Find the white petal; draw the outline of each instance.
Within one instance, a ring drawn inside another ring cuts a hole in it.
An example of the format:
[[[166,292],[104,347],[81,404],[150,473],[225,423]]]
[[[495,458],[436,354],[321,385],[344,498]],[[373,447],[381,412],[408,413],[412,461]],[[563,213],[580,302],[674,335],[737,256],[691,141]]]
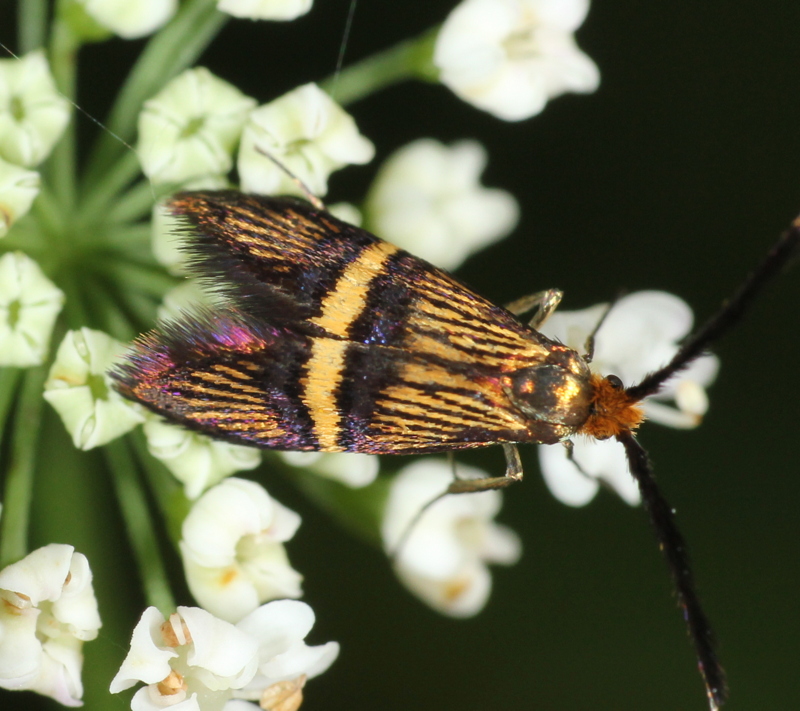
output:
[[[177,0],[81,0],[88,14],[100,24],[121,37],[131,39],[142,37],[150,34],[162,26],[170,19],[177,9]]]
[[[199,667],[216,677],[216,685],[212,686],[210,677],[204,676],[204,680],[209,689],[241,688],[251,680],[256,671],[258,645],[253,636],[199,608],[178,606],[178,612],[192,635],[192,647],[187,657],[188,665],[195,667]]]
[[[262,605],[240,621],[236,626],[259,641],[259,657],[262,663],[291,649],[294,644],[303,640],[313,627],[315,617],[312,609],[305,603],[293,600],[279,600]]]
[[[0,239],[6,235],[14,222],[27,214],[40,190],[40,177],[38,172],[27,170],[4,160],[0,159]]]
[[[328,669],[338,656],[340,648],[338,642],[329,642],[323,645],[309,646],[304,643],[300,642],[284,653],[260,665],[259,670],[258,682],[266,687],[280,681],[294,679],[303,674],[310,678],[317,676]]]
[[[52,331],[56,319],[62,308],[65,295],[44,274],[36,262],[21,252],[10,252],[0,257],[0,365],[25,367],[42,363],[47,355]]]
[[[69,102],[58,92],[43,51],[37,50],[19,58],[0,60],[0,138],[0,157],[13,164],[29,167],[37,165],[45,159],[60,137],[69,119],[71,108]],[[10,107],[15,107],[13,114]]]
[[[155,607],[149,607],[145,611],[133,631],[130,650],[118,672],[110,684],[110,693],[117,693],[133,686],[140,681],[150,684],[156,683],[167,677],[171,671],[170,660],[179,656],[175,650],[164,645],[161,627],[166,620]]]
[[[311,8],[313,0],[218,0],[218,9],[236,17],[258,20],[276,20],[281,21],[292,20],[307,13]]]
[[[363,164],[372,159],[374,152],[373,144],[359,133],[354,120],[326,94],[314,84],[306,84],[253,111],[244,130],[239,152],[238,167],[243,191],[270,194],[281,193],[303,195],[303,189],[277,165],[276,161],[293,173],[314,195],[321,196],[326,193],[328,176],[334,171],[348,164]]]
[[[106,372],[125,351],[124,345],[104,333],[83,327],[76,331],[69,331],[60,345],[46,383],[44,397],[58,413],[71,436],[76,447],[86,450],[106,443],[129,431],[145,419],[139,407],[123,399],[111,386]]]
[[[138,152],[143,171],[153,182],[181,183],[206,176],[226,174],[232,166],[232,152],[241,134],[242,128],[255,101],[200,66],[186,71],[169,82],[157,95],[145,102],[138,124],[139,139]]]
[[[519,210],[515,199],[506,191],[484,188],[479,180],[487,159],[486,150],[477,141],[462,141],[448,147],[432,139],[420,139],[400,148],[384,162],[367,198],[366,215],[368,227],[378,235],[444,268],[452,269],[477,250],[506,236],[518,222]]]
[[[575,464],[567,458],[566,450],[560,445],[539,445],[538,451],[541,470],[545,482],[553,495],[564,504],[577,507],[586,505],[594,498],[599,488],[598,482],[592,477],[587,476],[580,471]]]

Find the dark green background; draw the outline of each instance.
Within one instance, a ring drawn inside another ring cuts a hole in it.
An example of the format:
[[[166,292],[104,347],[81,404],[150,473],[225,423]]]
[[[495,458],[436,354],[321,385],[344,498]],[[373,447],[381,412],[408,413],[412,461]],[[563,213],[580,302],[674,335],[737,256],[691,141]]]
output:
[[[499,303],[545,287],[565,290],[564,309],[579,308],[609,299],[619,289],[663,289],[682,296],[702,318],[717,308],[800,209],[800,5],[780,0],[607,2],[595,4],[578,38],[600,68],[603,82],[596,95],[558,98],[540,116],[519,124],[504,123],[463,104],[442,86],[405,83],[350,107],[362,131],[376,143],[379,160],[407,141],[430,134],[444,141],[478,137],[491,153],[485,183],[509,189],[522,203],[523,218],[514,236],[464,265],[458,274]],[[585,509],[570,509],[552,499],[541,480],[533,447],[522,450],[527,480],[507,493],[501,520],[520,532],[525,554],[516,567],[497,570],[492,598],[483,613],[469,621],[453,621],[434,614],[399,588],[380,553],[351,538],[266,470],[262,479],[279,498],[302,513],[305,523],[288,547],[292,563],[306,575],[306,598],[319,618],[310,641],[340,640],[343,654],[330,671],[307,687],[307,709],[501,709],[697,711],[705,708],[703,690],[688,641],[644,513],[603,492]],[[795,269],[763,295],[743,323],[720,343],[721,373],[711,392],[711,410],[702,428],[688,433],[646,424],[640,434],[691,547],[702,597],[717,631],[731,686],[730,710],[788,708],[800,697],[800,636],[798,539],[800,384],[797,329],[800,270]],[[264,102],[303,82],[327,77],[334,69],[348,5],[346,0],[319,1],[308,17],[290,24],[231,22],[204,59],[203,64]],[[357,6],[346,64],[441,21],[453,2],[362,2]],[[116,41],[86,51],[81,68],[81,104],[102,118],[110,94],[121,79],[114,62],[134,56],[139,44]],[[128,560],[92,563],[116,603],[103,611],[129,625],[142,603],[109,569],[128,570]],[[329,201],[360,199],[374,172],[372,167],[348,170],[334,178]],[[88,665],[125,654],[112,624],[88,650]],[[114,518],[113,502],[102,504],[103,486],[75,482],[76,495],[87,508]],[[491,451],[467,459],[501,472],[501,452]],[[37,523],[36,538],[53,537],[54,519]],[[32,707],[33,696],[1,696],[21,708]],[[0,14],[0,32],[5,42],[9,8]]]

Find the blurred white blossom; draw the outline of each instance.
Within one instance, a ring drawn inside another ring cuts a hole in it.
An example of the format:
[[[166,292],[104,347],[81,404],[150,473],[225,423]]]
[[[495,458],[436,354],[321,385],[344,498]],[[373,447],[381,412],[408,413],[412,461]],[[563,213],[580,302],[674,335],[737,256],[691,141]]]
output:
[[[505,120],[516,121],[528,118],[542,111],[548,100],[566,92],[593,92],[599,84],[599,72],[594,62],[577,47],[573,33],[583,22],[588,11],[589,0],[464,0],[448,16],[437,38],[433,61],[440,71],[440,80],[464,100]]]
[[[84,8],[88,15],[99,24],[117,35],[126,39],[132,39],[149,35],[166,23],[174,14],[178,5],[177,0],[77,0]]]
[[[338,655],[339,645],[335,642],[309,648],[303,641],[314,624],[314,613],[307,604],[292,600],[281,600],[262,605],[234,626],[199,608],[181,607],[167,620],[153,607],[147,609],[134,630],[129,653],[111,684],[110,691],[115,694],[142,682],[147,684],[135,693],[131,706],[134,711],[158,711],[169,706],[184,711],[252,710],[258,711],[258,707],[237,700],[257,701],[277,690],[283,691],[287,682],[295,682],[301,697],[302,683],[326,671]]]
[[[357,227],[361,226],[362,222],[362,215],[360,210],[353,204],[344,202],[326,206],[327,210],[337,218]]]
[[[263,487],[255,482],[234,478],[230,478],[206,492],[194,505],[183,523],[180,547],[190,591],[200,605],[219,618],[235,623],[254,610],[262,603],[272,599],[300,597],[302,576],[290,566],[283,543],[292,538],[300,524],[300,516],[272,499]]]
[[[243,132],[238,160],[238,166],[242,191],[266,194],[283,194],[304,195],[302,189],[274,161],[278,161],[296,176],[315,196],[326,195],[328,178],[332,172],[349,164],[363,164],[369,162],[374,154],[373,144],[360,134],[353,118],[316,85],[311,83],[299,87],[251,112]]]
[[[236,17],[257,20],[276,20],[285,21],[292,20],[307,13],[311,7],[314,0],[218,0],[217,6],[220,11],[225,12]]]
[[[40,189],[40,176],[38,172],[28,170],[8,162],[0,158],[0,238],[5,237],[13,223],[26,214],[30,209]]]
[[[641,291],[625,296],[614,304],[596,336],[594,357],[590,366],[593,371],[604,375],[615,374],[627,387],[636,384],[647,374],[667,364],[677,351],[679,341],[691,331],[694,319],[690,307],[678,297],[661,291]],[[617,441],[599,442],[578,438],[574,441],[574,458],[579,467],[568,460],[564,446],[544,445],[539,447],[540,462],[545,480],[554,495],[564,503],[574,506],[584,505],[594,498],[602,481],[608,484],[630,505],[640,502],[638,487],[629,472],[623,448]],[[690,428],[699,425],[708,405],[705,389],[715,378],[720,364],[716,356],[708,355],[699,358],[667,382],[661,392],[641,403],[648,419],[673,427]],[[576,312],[556,311],[539,330],[545,335],[558,340],[579,352],[584,352],[586,339],[608,308],[606,303]]]
[[[233,86],[215,76],[205,68],[199,67],[187,70],[172,80],[155,96],[147,101],[139,117],[138,128],[139,139],[138,152],[143,172],[154,183],[182,183],[206,176],[217,176],[226,174],[233,165],[232,153],[240,137],[242,128],[249,113],[256,103]]]
[[[36,262],[21,252],[9,252],[0,257],[0,366],[26,367],[41,364],[47,355],[51,335],[55,321],[63,306],[64,295],[44,274]]]
[[[101,624],[92,584],[92,575],[86,558],[69,545],[51,544],[34,551],[21,560],[0,570],[0,684],[0,688],[12,690],[30,690],[51,697],[65,706],[80,706],[83,693],[81,674],[83,662],[82,642],[94,639]]]
[[[377,477],[379,470],[379,456],[356,453],[287,452],[279,452],[280,457],[292,466],[305,468],[318,475],[337,481],[353,488],[360,488],[371,484]]]
[[[148,449],[152,455],[161,461],[184,486],[184,492],[188,499],[196,499],[207,489],[237,471],[254,469],[261,462],[261,452],[257,449],[215,440],[205,435],[192,432],[182,426],[171,423],[155,415],[148,415],[143,428],[147,441]]]
[[[480,176],[487,163],[486,150],[476,141],[461,141],[448,147],[432,139],[419,139],[399,149],[384,162],[370,190],[365,207],[369,229],[379,236],[443,268],[455,269],[471,254],[502,238],[515,228],[519,216],[519,208],[513,196],[504,190],[484,188],[480,183]]]
[[[409,531],[409,526],[424,506],[446,490],[453,480],[452,467],[444,460],[427,458],[403,468],[393,481],[385,510],[382,527],[384,548],[394,559],[396,573],[402,582],[416,595],[439,612],[456,617],[467,617],[478,613],[487,601],[492,586],[488,563],[510,565],[517,561],[521,553],[521,547],[517,534],[493,520],[502,505],[502,493],[496,490],[469,494],[449,495],[438,501],[425,511]],[[485,478],[487,474],[479,469],[458,465],[457,472],[460,479]]]
[[[60,137],[70,117],[70,104],[57,90],[44,53],[39,49],[20,58],[0,59],[0,157],[11,163],[26,167],[36,166],[44,160]]]
[[[77,448],[87,450],[107,443],[129,431],[145,420],[140,407],[122,398],[111,386],[107,371],[126,350],[126,346],[102,332],[84,327],[67,333],[59,347],[45,386],[44,397],[58,413]]]

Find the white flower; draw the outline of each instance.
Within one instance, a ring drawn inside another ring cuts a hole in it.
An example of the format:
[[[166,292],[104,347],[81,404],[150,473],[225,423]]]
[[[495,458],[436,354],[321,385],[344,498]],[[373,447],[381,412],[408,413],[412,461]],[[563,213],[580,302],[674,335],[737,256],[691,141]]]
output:
[[[173,424],[155,415],[148,415],[143,428],[150,453],[162,462],[184,486],[184,492],[188,499],[196,499],[207,489],[237,471],[254,469],[261,462],[261,453],[255,448],[213,440],[208,436],[192,432],[179,425]]]
[[[182,221],[167,210],[166,205],[171,195],[155,203],[152,211],[151,228],[151,247],[156,260],[174,275],[186,275],[186,268],[187,254],[180,248],[186,237],[185,233],[181,231]],[[206,189],[215,190],[227,187],[228,183],[223,176],[208,175],[191,181],[181,186],[181,190],[201,190]]]
[[[273,160],[278,161],[296,176],[315,196],[323,196],[327,191],[327,179],[332,172],[349,164],[362,164],[372,160],[374,148],[371,142],[359,133],[354,119],[314,83],[301,86],[252,112],[243,132],[238,161],[242,189],[248,192],[303,195],[303,191]]]
[[[388,553],[396,555],[394,568],[402,582],[421,599],[436,610],[455,617],[466,617],[476,614],[484,605],[490,593],[491,579],[487,563],[512,564],[518,560],[521,550],[519,539],[513,531],[492,521],[501,506],[502,494],[498,491],[451,495],[439,500],[425,512],[413,527],[403,543],[402,539],[413,520],[424,506],[446,490],[453,479],[451,465],[444,460],[424,459],[404,468],[393,481],[386,507],[382,527],[384,546]],[[479,469],[459,465],[457,471],[460,478],[482,478],[488,475]]]
[[[39,192],[40,184],[40,177],[37,172],[28,170],[0,159],[0,238],[4,237],[14,222],[26,214],[29,210]]]
[[[487,162],[487,154],[482,145],[475,141],[461,141],[448,147],[432,139],[420,139],[400,148],[383,164],[370,190],[366,204],[369,229],[381,237],[443,268],[455,269],[471,254],[508,234],[518,222],[519,209],[515,198],[504,190],[484,188],[480,183],[480,176]]]
[[[136,691],[132,701],[133,711],[156,711],[168,707],[182,711],[243,709],[238,699],[258,700],[275,686],[294,680],[301,689],[306,678],[313,678],[326,670],[338,655],[338,643],[332,642],[312,648],[302,642],[314,624],[314,614],[309,606],[299,601],[280,600],[259,607],[236,625],[220,620],[200,608],[182,607],[167,620],[154,608],[148,608],[134,630],[130,651],[110,686],[111,693],[118,693],[141,681],[148,685]]]
[[[292,538],[300,524],[300,516],[272,499],[263,487],[254,482],[231,478],[206,492],[194,505],[183,523],[180,546],[189,588],[199,604],[216,616],[231,622],[237,622],[268,599],[300,597],[302,576],[290,566],[283,543]]]
[[[174,14],[177,8],[177,0],[79,0],[87,12],[97,23],[123,38],[130,39],[146,36],[152,33],[166,23]]]
[[[379,457],[374,455],[350,453],[292,452],[279,452],[280,457],[292,466],[306,468],[318,475],[337,481],[353,488],[360,488],[371,484],[377,477],[379,470]]]
[[[65,706],[80,706],[83,692],[81,678],[83,642],[94,639],[101,624],[92,585],[92,578],[87,559],[68,545],[50,544],[31,553],[21,560],[0,570],[0,688],[12,690],[31,690],[51,697]]]
[[[145,419],[139,407],[123,399],[111,386],[107,371],[126,350],[126,346],[102,332],[84,328],[74,331],[69,331],[60,345],[46,383],[44,397],[58,413],[77,448],[87,450],[109,442],[132,429]]]
[[[283,21],[292,20],[307,13],[311,8],[313,0],[218,0],[217,6],[220,11],[225,12],[236,17],[257,20],[279,20]]]
[[[58,93],[43,52],[34,51],[19,59],[0,59],[0,157],[11,163],[31,168],[44,160],[60,137],[69,119],[70,113],[70,103]]]
[[[440,71],[440,80],[464,100],[505,120],[514,121],[528,118],[542,111],[547,101],[565,92],[593,92],[599,84],[599,72],[592,60],[578,49],[572,33],[582,24],[588,10],[588,0],[464,0],[447,18],[437,38],[433,60]]]
[[[359,209],[351,203],[343,202],[325,206],[329,212],[339,219],[358,227],[362,225],[362,215]]]
[[[255,105],[254,100],[246,96],[233,86],[216,77],[205,68],[199,67],[187,70],[171,81],[155,96],[145,103],[138,122],[139,141],[138,152],[143,171],[154,183],[182,183],[199,177],[223,175],[231,169],[233,152],[248,114]]]
[[[21,252],[10,252],[0,257],[0,365],[7,366],[25,367],[41,364],[46,356],[54,323],[63,306],[64,295],[43,273],[36,262]]]
[[[690,307],[676,296],[660,291],[642,291],[625,296],[613,305],[597,335],[591,370],[604,375],[615,374],[628,386],[636,384],[647,374],[667,364],[678,349],[678,342],[692,330],[693,316]],[[595,495],[601,482],[608,483],[628,504],[637,504],[640,499],[638,488],[630,474],[622,446],[614,440],[599,442],[577,439],[574,444],[574,458],[580,468],[568,460],[565,448],[553,445],[539,447],[540,462],[545,480],[554,495],[565,504],[576,506],[587,504]],[[716,356],[708,355],[698,359],[667,382],[661,392],[642,403],[646,416],[656,422],[674,427],[689,428],[699,425],[708,406],[704,388],[716,378],[719,362]],[[600,304],[589,309],[573,312],[556,311],[539,330],[546,336],[557,339],[579,352],[584,352],[586,339],[607,309],[608,304]],[[670,406],[665,401],[674,401],[675,406]]]

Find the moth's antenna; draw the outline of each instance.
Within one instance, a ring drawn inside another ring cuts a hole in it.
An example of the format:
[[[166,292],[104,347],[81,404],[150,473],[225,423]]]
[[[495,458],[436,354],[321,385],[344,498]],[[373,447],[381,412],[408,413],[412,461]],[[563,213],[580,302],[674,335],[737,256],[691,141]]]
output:
[[[669,364],[645,377],[640,383],[627,389],[626,392],[635,402],[657,393],[663,384],[677,372],[683,369],[704,352],[712,342],[716,340],[738,322],[755,297],[780,271],[796,254],[800,245],[800,217],[798,217],[771,250],[763,261],[747,278],[730,299],[726,301],[717,313],[713,316],[682,345]]]
[[[277,166],[281,170],[293,181],[295,182],[304,194],[309,202],[316,208],[320,210],[326,210],[324,203],[312,192],[308,186],[285,165],[261,146],[256,145],[255,148],[257,152],[262,154]]]
[[[717,711],[727,698],[728,692],[725,675],[717,656],[714,636],[708,619],[703,610],[696,592],[685,541],[675,522],[673,509],[662,495],[656,483],[647,453],[636,440],[630,431],[624,431],[616,436],[625,448],[630,470],[638,485],[644,505],[650,517],[659,545],[666,559],[684,616],[688,631],[692,639],[698,659],[698,665],[704,681],[711,711]]]

